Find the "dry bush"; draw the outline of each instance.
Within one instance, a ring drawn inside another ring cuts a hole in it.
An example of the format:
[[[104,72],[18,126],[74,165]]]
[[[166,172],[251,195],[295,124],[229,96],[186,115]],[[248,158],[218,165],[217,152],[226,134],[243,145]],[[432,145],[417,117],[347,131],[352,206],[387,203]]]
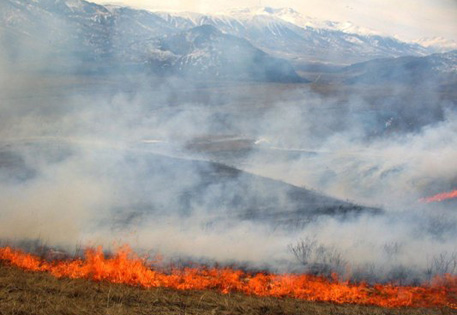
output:
[[[432,257],[429,261],[428,266],[426,272],[429,278],[437,275],[452,274],[457,274],[457,252],[455,251],[450,253],[445,251],[436,256]]]
[[[334,272],[341,274],[344,272],[347,262],[339,251],[333,247],[327,247],[321,244],[314,238],[307,238],[299,240],[296,244],[289,245],[289,249],[300,264],[304,266],[307,273],[318,275],[330,276]]]

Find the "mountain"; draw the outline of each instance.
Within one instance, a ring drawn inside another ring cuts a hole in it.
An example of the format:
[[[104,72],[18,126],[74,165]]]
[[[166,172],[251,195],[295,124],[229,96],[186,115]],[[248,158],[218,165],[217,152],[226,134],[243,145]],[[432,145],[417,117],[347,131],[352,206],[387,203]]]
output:
[[[80,0],[7,0],[0,3],[1,15],[0,15],[2,54],[21,64],[34,64],[37,68],[52,65],[54,69],[94,73],[139,69],[163,75],[169,74],[190,76],[194,75],[198,78],[215,79],[293,82],[302,81],[288,62],[273,57],[253,46],[245,39],[225,34],[211,26],[201,26],[183,30],[176,27],[156,14],[141,10],[136,10],[124,7],[107,7]],[[187,47],[184,52],[178,46]]]
[[[424,47],[416,43],[404,43],[392,37],[382,36],[374,31],[359,27],[349,22],[320,21],[300,14],[292,9],[259,8],[234,10],[219,14],[214,14],[151,12],[124,7],[104,6],[80,0],[5,0],[0,3],[0,17],[1,37],[3,54],[17,60],[29,57],[29,51],[34,59],[41,55],[56,62],[63,59],[61,63],[69,65],[68,59],[77,55],[78,59],[74,66],[81,71],[80,62],[93,62],[92,66],[100,66],[100,60],[110,60],[125,63],[131,63],[141,68],[146,64],[156,66],[155,71],[169,70],[171,60],[180,58],[160,48],[159,41],[161,37],[180,33],[202,25],[212,25],[224,34],[234,36],[248,41],[255,47],[276,58],[285,59],[295,64],[329,63],[346,65],[376,58],[396,57],[408,55],[420,56],[432,53],[433,49]]]
[[[303,15],[297,11],[291,8],[283,8],[261,7],[256,7],[252,8],[228,10],[228,14],[232,16],[237,16],[242,15],[246,16],[253,15],[261,15],[272,16],[301,27],[304,28],[309,27],[317,29],[323,29],[337,31],[341,31],[348,34],[371,35],[381,35],[378,31],[373,30],[358,26],[349,21],[341,22],[325,20],[321,20],[308,16]]]
[[[83,71],[87,69],[96,69],[105,66],[113,67],[118,63],[142,63],[147,55],[148,51],[136,49],[135,45],[156,36],[176,31],[160,18],[145,11],[121,8],[114,12],[103,6],[81,0],[7,0],[0,3],[0,22],[3,53],[13,61],[31,63],[48,66],[53,65],[58,69],[67,68]]]
[[[261,8],[234,10],[219,14],[150,12],[126,7],[104,6],[81,0],[5,0],[0,3],[0,56],[27,69],[43,69],[57,71],[92,73],[144,71],[162,75],[171,75],[210,79],[294,82],[303,82],[294,69],[306,71],[310,67],[316,65],[343,65],[367,63],[344,69],[355,80],[367,80],[370,72],[390,80],[396,75],[387,73],[393,67],[401,68],[404,62],[407,71],[424,71],[428,66],[414,66],[416,59],[420,65],[425,60],[439,64],[440,60],[415,58],[423,57],[436,50],[438,43],[443,47],[444,38],[421,42],[430,48],[414,43],[407,43],[346,22],[321,21],[302,15],[292,9]],[[407,77],[415,76],[417,81],[422,74],[401,74]],[[385,70],[382,65],[385,61],[390,65]],[[394,61],[387,61],[399,57],[404,58]]]
[[[433,52],[433,50],[425,48],[416,43],[406,43],[392,37],[382,36],[373,31],[358,27],[349,22],[342,23],[327,21],[319,21],[302,15],[292,9],[275,9],[267,7],[261,8],[234,10],[224,13],[209,15],[185,12],[181,13],[155,12],[170,24],[177,28],[184,29],[206,24],[212,25],[225,33],[244,38],[248,40],[257,47],[274,56],[284,58],[297,63],[317,63],[349,64],[377,58],[394,57],[409,55],[416,55],[421,56]]]
[[[172,70],[183,75],[204,78],[214,78],[262,81],[296,82],[303,81],[295,72],[292,66],[287,62],[278,58],[274,58],[250,44],[247,40],[223,33],[213,26],[209,25],[202,25],[180,33],[175,35],[165,37],[160,42],[160,48],[165,51],[169,51],[175,55],[177,59],[172,66]]]
[[[352,65],[343,69],[342,72],[351,78],[347,82],[354,83],[363,83],[374,84],[391,82],[392,83],[413,84],[411,85],[427,84],[457,83],[457,50],[445,53],[438,53],[422,57],[414,57],[410,56],[406,57],[379,59]]]

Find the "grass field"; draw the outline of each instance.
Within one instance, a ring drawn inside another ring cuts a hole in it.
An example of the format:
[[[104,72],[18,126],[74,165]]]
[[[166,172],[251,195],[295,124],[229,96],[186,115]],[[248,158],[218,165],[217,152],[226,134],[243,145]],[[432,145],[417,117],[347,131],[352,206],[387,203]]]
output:
[[[418,314],[457,314],[457,311],[448,308],[436,309],[387,309],[376,307],[349,305],[337,305],[326,303],[315,303],[291,299],[263,298],[247,296],[240,294],[223,295],[212,291],[178,291],[167,289],[144,289],[108,283],[99,283],[83,280],[58,279],[44,273],[25,272],[0,262],[0,315],[41,314],[51,315],[64,314],[165,314],[245,314],[249,315],[260,314],[270,315],[291,314],[341,315],[364,314],[368,315],[387,314],[409,315]]]

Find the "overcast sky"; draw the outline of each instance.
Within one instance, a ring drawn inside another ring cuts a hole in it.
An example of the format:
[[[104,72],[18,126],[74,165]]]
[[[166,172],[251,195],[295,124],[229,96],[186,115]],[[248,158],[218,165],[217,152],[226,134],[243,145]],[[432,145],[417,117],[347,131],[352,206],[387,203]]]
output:
[[[425,37],[441,36],[457,41],[457,0],[221,0],[217,1],[211,0],[93,0],[93,2],[122,4],[152,10],[192,11],[205,13],[216,12],[238,7],[268,6],[275,7],[290,7],[306,15],[321,19],[341,21],[350,21],[357,25],[367,27],[391,35],[396,35],[404,39],[414,39]]]

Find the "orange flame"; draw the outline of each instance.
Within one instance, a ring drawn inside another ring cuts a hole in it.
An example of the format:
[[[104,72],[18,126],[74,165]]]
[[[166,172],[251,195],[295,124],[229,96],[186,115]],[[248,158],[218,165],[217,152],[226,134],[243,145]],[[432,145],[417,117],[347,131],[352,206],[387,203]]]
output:
[[[429,197],[420,199],[420,201],[424,203],[441,202],[445,200],[457,198],[457,190],[455,190],[451,192],[442,193]]]
[[[193,268],[175,269],[167,273],[155,270],[149,266],[125,245],[111,257],[105,257],[101,248],[85,250],[85,259],[75,259],[63,261],[46,261],[36,256],[8,247],[0,248],[0,260],[23,269],[38,272],[48,272],[56,277],[81,278],[97,281],[106,281],[147,288],[164,287],[180,290],[217,290],[223,293],[240,292],[251,295],[278,297],[289,297],[311,301],[323,301],[344,304],[376,305],[386,307],[440,307],[444,306],[453,307],[457,302],[457,278],[449,275],[434,279],[430,284],[419,286],[397,286],[389,284],[380,284],[372,286],[362,283],[357,284],[344,281],[339,281],[336,275],[330,280],[323,277],[307,275],[285,274],[280,275],[259,273],[253,274],[228,268]]]

